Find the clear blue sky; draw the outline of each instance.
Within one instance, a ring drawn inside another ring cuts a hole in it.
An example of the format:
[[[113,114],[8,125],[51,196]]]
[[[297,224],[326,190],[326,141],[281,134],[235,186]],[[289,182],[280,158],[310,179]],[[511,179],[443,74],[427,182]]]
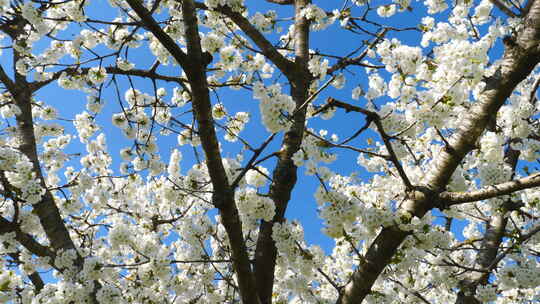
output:
[[[299,220],[304,226],[306,239],[308,243],[321,245],[327,252],[331,250],[334,242],[321,233],[322,224],[318,216],[313,193],[319,183],[314,176],[305,176],[300,168],[298,184],[294,190],[286,218]],[[256,148],[269,134],[260,123],[258,102],[251,97],[251,93],[244,91],[220,90],[220,98],[229,112],[246,111],[252,114],[250,122],[242,134]],[[320,32],[313,32],[311,38],[311,49],[342,57],[361,45],[366,36],[353,35],[345,31],[336,23],[330,29]],[[132,144],[110,123],[112,114],[120,111],[114,88],[110,86],[104,93],[103,98],[107,105],[97,119],[107,137],[109,150],[115,161],[113,168],[117,169],[120,162],[119,150]],[[54,83],[39,92],[38,99],[56,106],[62,118],[73,119],[76,114],[83,111],[86,103],[85,95],[77,91],[68,91],[60,88]],[[329,122],[318,119],[311,120],[309,126],[317,130],[323,128],[329,130],[329,134],[336,133],[343,139],[355,132],[363,123],[363,118],[358,114],[337,112],[337,118]],[[320,104],[329,96],[352,102],[350,90],[358,85],[368,88],[362,69],[356,68],[344,73],[348,79],[346,87],[341,92],[329,87],[314,103]],[[412,11],[406,11],[391,19],[382,20],[374,16],[373,20],[383,23],[393,20],[392,27],[413,27],[418,25],[425,12],[421,5],[414,2]],[[356,153],[340,151],[338,161],[330,167],[342,175],[357,171],[366,182],[371,177],[356,164]],[[116,12],[106,6],[106,1],[93,1],[87,11],[90,18],[111,20],[117,16]],[[275,9],[279,15],[286,18],[292,16],[292,7],[269,4],[263,1],[248,1],[251,15],[258,10]],[[144,46],[138,50],[130,49],[130,59],[137,64],[137,68],[148,68],[155,60]],[[159,144],[163,159],[167,164],[169,157],[169,153],[173,148],[177,148],[177,140],[175,135],[159,139]],[[420,32],[407,31],[407,32],[391,32],[388,37],[399,37],[404,44],[418,45],[421,38]],[[184,146],[180,149],[184,156],[182,167],[184,174],[194,162],[191,147]],[[133,77],[135,88],[152,95],[152,86],[150,81]],[[232,144],[222,141],[224,150],[223,156],[232,157],[242,148],[240,144]],[[342,1],[321,1],[314,2],[328,10],[341,7]],[[72,153],[85,153],[85,148],[75,139],[68,150]],[[368,136],[378,139],[376,135],[369,132],[352,143],[363,143]],[[167,88],[169,99],[172,94],[172,84],[158,82],[158,86]],[[125,78],[121,78],[121,98],[129,85]],[[277,151],[280,138],[265,151]],[[67,31],[60,34],[60,38],[72,38],[73,31]],[[65,122],[67,133],[73,133],[74,129],[70,122]],[[164,72],[178,73],[178,68],[168,68],[158,70]],[[263,164],[271,171],[274,164],[273,160]],[[377,0],[372,2],[373,6],[391,3]],[[73,166],[80,167],[78,157],[72,162]],[[268,36],[274,42],[279,35],[273,34]],[[101,55],[105,53],[105,48],[97,48]],[[11,63],[2,58],[3,66]],[[8,58],[9,51],[5,51],[3,58]],[[377,104],[388,101],[383,98]],[[251,154],[247,153],[245,159],[249,159]],[[283,84],[284,76],[278,80]],[[356,101],[363,105],[365,100]],[[44,46],[38,43],[37,49]],[[380,73],[386,78],[387,73]],[[353,14],[362,10],[356,9]],[[289,27],[286,22],[283,27]],[[189,122],[191,118],[183,120]],[[110,61],[104,64],[111,65]]]

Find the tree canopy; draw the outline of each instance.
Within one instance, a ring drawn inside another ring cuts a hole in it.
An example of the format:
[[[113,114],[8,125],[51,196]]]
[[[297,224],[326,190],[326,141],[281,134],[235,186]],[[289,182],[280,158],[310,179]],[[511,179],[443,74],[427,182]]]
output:
[[[540,81],[540,0],[441,0],[411,1],[235,0],[0,0],[0,129],[0,303],[242,303],[247,304],[312,303],[531,303],[540,300],[540,172],[537,167],[540,153],[540,104],[536,96]],[[287,210],[294,207],[318,214],[321,223],[310,223],[301,215],[289,216]],[[304,227],[322,227],[320,237],[307,242]]]

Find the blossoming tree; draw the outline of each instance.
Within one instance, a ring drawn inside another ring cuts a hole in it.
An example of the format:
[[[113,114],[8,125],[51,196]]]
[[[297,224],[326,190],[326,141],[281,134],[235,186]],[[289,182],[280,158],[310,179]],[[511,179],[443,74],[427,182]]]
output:
[[[540,209],[540,174],[534,169],[540,150],[538,87],[540,75],[534,68],[540,60],[540,0],[514,1],[510,0],[395,2],[282,0],[253,1],[233,0],[108,0],[0,0],[0,65],[2,132],[0,138],[0,302],[22,303],[483,303],[529,303],[540,298]],[[299,204],[318,210],[325,235],[336,240],[332,249],[305,242],[302,222],[285,217],[288,206]],[[76,104],[40,93],[49,90],[78,90],[86,95],[86,108],[79,109]],[[311,204],[290,199],[308,177],[318,182]],[[351,41],[316,46],[318,37],[329,31]],[[127,145],[116,152],[109,149],[106,141],[125,136]],[[339,163],[357,162],[356,173],[337,171]],[[73,117],[60,118],[66,106],[77,112]],[[239,90],[246,102],[235,101],[232,91]],[[352,122],[348,133],[339,127],[345,119]]]

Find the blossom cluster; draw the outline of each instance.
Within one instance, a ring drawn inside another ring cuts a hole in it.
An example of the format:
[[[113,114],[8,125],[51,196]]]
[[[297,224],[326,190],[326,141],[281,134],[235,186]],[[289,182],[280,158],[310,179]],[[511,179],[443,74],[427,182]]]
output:
[[[259,195],[254,188],[246,187],[235,192],[235,199],[242,221],[244,231],[254,230],[257,226],[257,220],[262,219],[266,221],[271,221],[275,212],[275,207],[274,203],[270,198]]]
[[[262,117],[262,121],[264,125],[269,132],[274,133],[287,130],[291,126],[287,116],[293,113],[296,107],[296,106],[290,95],[282,94],[280,85],[276,84],[266,87],[263,83],[259,82],[254,84],[253,97],[256,99],[260,100],[259,106]]]
[[[439,157],[451,150],[455,139],[470,123],[465,119],[486,101],[486,79],[496,79],[507,66],[494,59],[502,43],[528,26],[516,18],[501,18],[489,0],[454,2],[435,0],[422,1],[429,15],[414,21],[419,25],[407,39],[400,39],[399,29],[389,18],[410,8],[410,0],[377,3],[355,0],[336,8],[330,3],[305,5],[294,18],[272,11],[249,12],[247,0],[206,0],[196,5],[201,49],[213,55],[204,72],[208,85],[211,115],[226,180],[234,194],[233,215],[237,210],[249,262],[254,261],[261,223],[269,223],[276,218],[274,156],[307,177],[299,177],[288,208],[314,208],[320,220],[319,227],[304,221],[277,218],[271,236],[277,250],[273,303],[335,303],[351,279],[378,248],[372,246],[381,231],[404,230],[408,234],[370,289],[364,303],[452,303],[464,289],[462,285],[489,270],[489,279],[476,284],[471,294],[480,302],[517,303],[538,301],[540,236],[535,231],[538,226],[540,193],[534,189],[430,211],[421,217],[412,214],[413,194],[406,180],[417,190],[433,186],[425,183],[440,166]],[[0,95],[0,114],[4,119],[0,141],[0,165],[3,202],[0,212],[20,230],[0,234],[0,302],[20,303],[89,302],[93,296],[100,303],[232,303],[240,300],[230,229],[214,205],[214,187],[203,132],[195,114],[194,93],[187,74],[155,35],[148,31],[127,1],[111,0],[101,3],[116,13],[113,18],[97,16],[93,1],[58,1],[54,4],[0,0],[0,18],[6,31],[22,33],[16,39],[0,33],[3,55],[14,54],[15,82],[23,78],[32,96],[23,102],[8,89]],[[450,175],[441,191],[468,192],[527,176],[540,155],[539,104],[535,95],[539,77],[537,69],[514,89],[482,133]],[[54,259],[23,246],[21,234],[46,248],[56,248],[42,226],[45,222],[34,208],[45,199],[53,198],[75,248],[54,250]],[[178,1],[143,1],[161,29],[186,53],[185,25]],[[299,56],[297,20],[307,21],[314,37],[330,37],[336,30],[359,45],[352,52],[333,49],[334,45],[312,43]],[[74,103],[67,107],[35,89],[54,81],[63,89],[78,90],[87,95],[80,108]],[[480,264],[489,230],[499,223],[503,232],[492,270]],[[283,71],[276,59],[304,69],[310,78],[305,87],[310,102],[291,96],[295,71]],[[293,115],[307,111],[301,142],[296,143],[291,132],[279,146],[277,142],[292,126]],[[31,116],[37,157],[27,151],[21,129],[23,117]],[[349,114],[334,106],[321,113],[320,97],[338,97],[350,103]],[[334,244],[321,247],[312,243],[302,227],[320,229]],[[53,276],[40,291],[31,285],[29,274],[51,271]],[[263,128],[274,135],[262,151],[249,141]],[[294,200],[310,178],[317,183],[300,205]],[[228,98],[229,89],[259,101],[257,105]],[[234,19],[249,21],[251,33],[244,32]],[[157,60],[149,67],[137,59],[151,56]],[[250,152],[262,153],[254,162],[247,161]],[[516,155],[518,164],[513,167],[509,154]],[[372,28],[385,29],[375,38]],[[14,15],[21,15],[17,23],[9,23]],[[231,9],[235,19],[222,13]],[[82,145],[71,144],[77,137]],[[345,64],[343,70],[330,68]]]
[[[40,202],[42,196],[45,192],[34,170],[34,165],[25,155],[14,149],[10,148],[0,148],[0,169],[4,171],[8,182],[13,186],[20,190],[21,194],[20,195],[23,201],[30,204],[35,204]]]

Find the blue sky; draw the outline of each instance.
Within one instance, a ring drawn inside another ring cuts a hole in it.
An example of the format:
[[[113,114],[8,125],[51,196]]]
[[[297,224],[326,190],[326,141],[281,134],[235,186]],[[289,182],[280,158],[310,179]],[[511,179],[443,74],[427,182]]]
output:
[[[323,224],[318,215],[316,203],[312,195],[320,183],[314,176],[305,176],[301,167],[298,173],[298,182],[293,192],[286,216],[290,220],[297,220],[302,223],[305,231],[305,238],[308,243],[320,245],[327,253],[331,252],[335,242],[322,233]],[[257,100],[253,99],[249,91],[224,89],[219,92],[221,101],[225,104],[229,113],[233,114],[238,111],[246,111],[251,113],[251,120],[241,135],[256,148],[270,135],[261,124]],[[112,168],[117,171],[120,161],[119,150],[132,145],[131,141],[125,138],[118,129],[111,124],[111,115],[121,111],[114,87],[107,81],[108,88],[102,91],[106,106],[96,119],[106,136],[110,154],[114,160]],[[362,41],[369,37],[352,34],[340,28],[338,22],[326,30],[311,33],[311,49],[337,56],[343,56],[362,45]],[[38,92],[36,98],[57,108],[61,118],[72,119],[80,112],[85,111],[86,95],[75,90],[64,90],[53,83]],[[327,129],[329,134],[336,133],[343,139],[353,134],[364,122],[363,117],[357,113],[346,114],[338,110],[335,117],[331,122],[317,118],[310,120],[309,127],[316,129]],[[328,96],[365,106],[365,100],[355,101],[351,100],[351,89],[359,85],[367,89],[365,73],[359,67],[345,71],[347,78],[346,88],[339,90],[329,87],[313,103],[321,105]],[[375,21],[395,27],[415,27],[426,14],[422,4],[414,1],[412,10],[399,13],[390,19],[377,18],[375,12],[371,13]],[[371,175],[356,164],[357,153],[341,150],[338,154],[338,160],[329,168],[343,176],[356,171],[361,180],[368,182]],[[293,13],[292,7],[273,5],[260,0],[245,0],[252,14],[259,10],[275,9],[280,17],[291,17]],[[91,5],[87,10],[91,18],[111,20],[117,16],[117,12],[107,6],[106,1],[90,1]],[[139,49],[130,49],[129,59],[142,69],[150,67],[155,59],[145,46]],[[415,31],[404,32],[389,32],[388,38],[398,37],[404,45],[419,45],[422,33]],[[178,148],[176,135],[160,138],[159,147],[164,162],[168,163],[170,153],[174,148]],[[184,174],[195,161],[191,146],[179,147],[184,156],[181,166]],[[242,148],[239,143],[231,144],[222,140],[224,157],[234,157]],[[150,81],[134,77],[135,88],[152,95],[153,89]],[[329,11],[341,6],[342,1],[319,0],[314,2]],[[85,147],[75,138],[68,149],[68,153],[85,153]],[[366,132],[350,144],[363,145],[368,137],[378,140],[378,136],[372,132]],[[6,70],[11,70],[10,50],[4,50],[0,61]],[[454,220],[453,231],[459,239],[464,239],[460,231],[466,225],[465,221]],[[262,155],[278,150],[283,135],[279,135]],[[179,68],[169,66],[158,69],[162,74],[179,75]],[[73,28],[60,34],[59,38],[72,39],[81,28]],[[129,87],[128,81],[123,76],[120,81],[120,98],[123,99],[124,93]],[[171,97],[174,85],[158,81],[158,87],[166,87],[168,94],[167,99]],[[65,120],[66,133],[76,134],[71,122]],[[262,164],[271,171],[276,163],[274,158]],[[492,50],[493,58],[497,58],[503,49],[499,46]],[[44,281],[55,281],[51,272],[43,274]],[[285,93],[290,88],[284,83],[285,79],[282,75],[278,80],[282,85]],[[269,40],[276,42],[281,34],[268,34]],[[79,158],[74,158],[69,165],[80,168]],[[49,41],[36,44],[36,51],[48,45]],[[371,5],[389,4],[391,2],[374,0]],[[97,50],[102,54],[111,52],[100,46]],[[441,19],[447,17],[448,11],[434,17]],[[183,122],[191,122],[190,114],[184,116]],[[382,97],[376,104],[383,104],[389,100]],[[443,225],[443,219],[439,218],[435,223]],[[246,162],[252,154],[248,152],[245,156]],[[215,95],[211,93],[212,101],[216,101]],[[388,74],[383,72],[382,76],[388,79]],[[284,30],[288,27],[288,23],[283,23]],[[103,64],[108,66],[114,62],[110,61]],[[65,62],[71,62],[72,58],[66,58]],[[267,186],[260,192],[268,192]],[[494,14],[501,16],[495,8]],[[363,9],[355,9],[356,14]],[[435,210],[434,215],[441,215]],[[203,150],[198,148],[201,156]],[[219,133],[221,140],[223,131]]]
[[[322,223],[318,217],[316,205],[313,195],[314,191],[319,184],[314,176],[305,176],[301,167],[298,183],[293,192],[286,218],[299,220],[304,226],[307,243],[321,245],[328,253],[331,249],[334,241],[321,233]],[[255,147],[259,146],[269,134],[259,122],[260,118],[257,101],[251,97],[251,91],[220,90],[220,98],[227,108],[228,112],[233,114],[237,111],[246,111],[251,113],[251,120],[242,135],[246,139]],[[343,56],[362,45],[362,40],[369,38],[344,31],[337,23],[325,31],[313,32],[311,38],[311,48],[327,54]],[[128,140],[110,123],[112,113],[121,112],[114,88],[108,80],[109,88],[105,89],[102,97],[106,104],[105,108],[96,118],[106,136],[109,150],[114,159],[113,169],[117,170],[120,160],[118,152],[121,148],[131,146],[132,142]],[[37,99],[57,107],[62,118],[73,119],[76,114],[84,111],[86,100],[85,94],[75,91],[61,89],[54,83],[41,90],[37,95]],[[323,128],[344,138],[354,133],[363,123],[363,116],[353,113],[345,114],[338,110],[335,120],[326,121],[316,118],[310,121],[309,126],[317,130]],[[365,74],[359,67],[345,72],[347,83],[343,90],[336,90],[332,88],[326,89],[314,103],[319,105],[329,96],[365,106],[365,100],[355,101],[351,99],[351,89],[359,85],[367,89]],[[372,12],[373,20],[396,27],[416,27],[426,12],[420,3],[414,2],[412,11],[400,13],[390,19],[380,19]],[[356,164],[356,153],[339,151],[338,161],[329,167],[343,176],[357,171],[360,178],[367,182],[371,176]],[[107,7],[105,1],[92,1],[87,11],[90,18],[111,20],[118,15],[116,11]],[[291,6],[279,6],[260,1],[246,0],[252,14],[259,10],[272,9],[278,11],[278,16],[290,17],[294,14]],[[136,68],[149,68],[155,59],[145,47],[130,50],[129,58],[137,64]],[[387,38],[398,37],[404,44],[418,45],[422,34],[414,30],[404,32],[390,32]],[[176,135],[160,138],[159,144],[163,159],[167,164],[170,151],[177,147]],[[195,161],[191,147],[184,146],[180,148],[184,156],[182,167],[184,174]],[[149,94],[153,94],[151,81],[133,77],[135,88]],[[240,144],[230,144],[223,141],[223,157],[233,157],[241,148]],[[69,153],[85,153],[85,148],[76,138],[68,148]],[[328,10],[341,7],[341,1],[314,1],[319,5]],[[374,133],[367,132],[350,144],[364,144],[367,137],[378,138]],[[179,67],[165,67],[158,70],[165,74],[179,75]],[[280,134],[265,152],[279,151]],[[74,29],[60,33],[59,38],[71,39],[78,30]],[[129,87],[127,80],[123,78],[120,82],[121,98]],[[166,87],[169,99],[174,86],[168,83],[158,82],[158,86]],[[74,130],[70,122],[64,122],[67,132],[73,134]],[[263,163],[271,171],[274,165],[275,159]],[[284,82],[285,78],[281,76],[278,81],[283,85],[284,92],[289,91]],[[281,34],[269,34],[269,39],[275,42]],[[387,1],[373,1],[372,6],[391,3]],[[76,167],[80,167],[78,157],[70,163]],[[9,58],[10,51],[5,49],[3,58]],[[107,51],[101,47],[96,50],[104,55]],[[10,63],[2,59],[2,64],[9,67]],[[252,153],[246,153],[245,162],[249,159]],[[353,10],[353,14],[361,12],[362,8]],[[376,103],[381,104],[387,101],[383,98]],[[191,122],[188,114],[183,121]],[[37,43],[36,50],[45,45]],[[284,23],[283,28],[287,28],[289,23]],[[493,52],[501,52],[499,47]],[[103,63],[108,66],[112,61]],[[443,12],[439,18],[447,15]],[[216,99],[212,93],[213,103]],[[461,224],[455,226],[457,231]],[[382,72],[383,77],[389,76]]]

